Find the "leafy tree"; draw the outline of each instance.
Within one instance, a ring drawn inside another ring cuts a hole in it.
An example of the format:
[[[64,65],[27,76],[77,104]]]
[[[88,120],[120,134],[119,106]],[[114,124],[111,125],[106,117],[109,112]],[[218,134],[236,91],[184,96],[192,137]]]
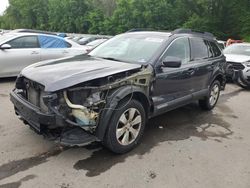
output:
[[[159,1],[151,0],[9,0],[10,5],[3,16],[0,16],[0,27],[5,29],[26,28],[49,30],[61,32],[89,33],[98,34],[110,34],[114,35],[118,33],[124,32],[133,28],[149,28],[160,30],[171,30],[182,27],[195,29],[203,31],[208,31],[214,33],[217,37],[225,40],[230,37],[237,38],[244,38],[250,41],[250,0],[157,0]]]
[[[86,1],[80,0],[49,0],[48,9],[49,26],[50,30],[56,31],[67,32],[75,32],[73,33],[80,32],[87,32],[84,28],[83,24],[85,19],[86,12],[88,11],[88,5]]]
[[[102,11],[103,11],[104,15],[108,17],[112,16],[114,11],[116,8],[116,0],[91,0],[91,1],[90,5],[91,3],[94,9],[95,7]]]
[[[9,4],[10,4],[3,18],[5,21],[4,25],[8,28],[13,29],[22,27],[29,28],[46,29],[46,27],[48,19],[47,13],[48,9],[47,8],[48,0],[9,0]]]

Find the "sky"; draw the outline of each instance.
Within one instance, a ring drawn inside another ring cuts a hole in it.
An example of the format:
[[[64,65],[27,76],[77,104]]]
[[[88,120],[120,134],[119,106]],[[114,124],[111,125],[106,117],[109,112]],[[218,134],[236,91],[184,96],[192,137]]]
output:
[[[0,0],[0,14],[1,16],[9,4],[8,0]]]

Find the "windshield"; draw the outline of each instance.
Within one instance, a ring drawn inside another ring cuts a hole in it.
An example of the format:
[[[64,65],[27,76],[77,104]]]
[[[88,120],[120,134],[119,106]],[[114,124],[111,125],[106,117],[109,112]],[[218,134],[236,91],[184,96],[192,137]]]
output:
[[[224,51],[225,54],[230,54],[243,55],[250,56],[250,45],[230,45],[232,46],[228,46]]]
[[[143,64],[149,61],[164,42],[168,37],[167,36],[159,35],[137,33],[135,34],[125,34],[119,35],[107,41],[96,48],[91,52],[88,54],[91,56],[110,59],[122,61],[124,62],[135,63]]]

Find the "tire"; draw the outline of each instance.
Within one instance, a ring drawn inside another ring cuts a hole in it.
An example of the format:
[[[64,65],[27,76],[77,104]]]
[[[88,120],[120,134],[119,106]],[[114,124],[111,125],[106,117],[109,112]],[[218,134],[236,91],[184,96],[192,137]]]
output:
[[[221,85],[219,81],[217,80],[215,80],[211,85],[209,91],[209,95],[203,99],[199,100],[199,104],[202,109],[207,110],[212,110],[216,105],[218,101],[220,95],[220,91]]]
[[[120,102],[117,108],[115,109],[111,118],[110,124],[105,135],[104,144],[107,148],[113,152],[118,154],[122,154],[128,152],[134,148],[138,145],[143,135],[145,126],[146,118],[145,111],[141,103],[135,100],[127,101]],[[132,124],[134,121],[134,125]]]

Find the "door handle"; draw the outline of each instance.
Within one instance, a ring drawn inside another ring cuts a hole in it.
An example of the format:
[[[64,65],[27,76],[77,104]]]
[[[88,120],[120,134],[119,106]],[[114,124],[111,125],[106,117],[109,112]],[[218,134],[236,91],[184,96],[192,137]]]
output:
[[[195,73],[195,69],[193,68],[191,68],[186,71],[189,75],[193,75]]]
[[[65,50],[64,49],[63,54],[68,54],[69,52]]]
[[[37,51],[32,51],[31,53],[32,55],[36,55],[40,53]]]

